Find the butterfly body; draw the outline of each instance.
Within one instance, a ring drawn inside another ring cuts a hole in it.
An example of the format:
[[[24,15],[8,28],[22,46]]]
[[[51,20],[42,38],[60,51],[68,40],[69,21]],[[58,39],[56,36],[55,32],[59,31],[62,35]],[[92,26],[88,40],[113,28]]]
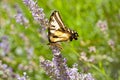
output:
[[[65,26],[62,20],[58,11],[54,11],[50,17],[48,31],[48,38],[50,43],[54,43],[59,42],[66,41],[70,40],[71,42],[74,38],[74,40],[77,40],[78,34],[77,32],[70,29]]]

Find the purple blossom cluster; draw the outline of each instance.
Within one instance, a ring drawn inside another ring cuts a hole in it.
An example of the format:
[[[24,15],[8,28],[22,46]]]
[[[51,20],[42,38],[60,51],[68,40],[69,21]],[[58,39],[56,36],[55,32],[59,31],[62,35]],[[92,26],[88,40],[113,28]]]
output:
[[[35,2],[32,0],[23,0],[24,4],[29,8],[35,21],[39,23],[41,27],[41,28],[42,29],[38,30],[41,34],[42,39],[46,40],[47,39],[47,35],[45,31],[48,27],[48,20],[49,19],[45,18],[45,15],[43,11],[43,8],[40,8],[37,4],[37,2]]]
[[[7,79],[11,80],[15,79],[17,75],[17,74],[14,73],[11,67],[10,68],[7,64],[3,64],[1,60],[0,61],[0,79],[5,80],[9,80]]]
[[[107,39],[109,38],[108,31],[108,26],[107,21],[103,21],[99,20],[97,23],[97,25],[100,29],[102,33],[104,33],[105,38],[109,41],[107,41],[108,44],[111,48],[113,51],[115,48],[115,43],[113,39]]]
[[[97,23],[97,25],[104,34],[107,34],[108,26],[106,21],[101,21],[100,19]]]
[[[115,50],[115,44],[114,40],[110,39],[109,41],[108,39],[108,45],[113,49],[111,50]]]
[[[0,38],[1,42],[0,43],[0,56],[6,56],[10,51],[10,44],[9,43],[8,36],[4,35],[1,37]]]
[[[29,20],[25,17],[20,9],[16,4],[15,6],[15,10],[16,8],[17,13],[15,17],[16,18],[16,22],[20,24],[25,26],[27,29],[29,22]]]
[[[43,8],[39,8],[37,4],[37,2],[35,2],[32,0],[23,0],[24,4],[27,5],[31,12],[34,19],[35,20],[40,23],[40,24],[42,28],[42,29],[46,29],[48,26],[48,19],[45,18],[45,15],[43,11]]]
[[[28,77],[26,72],[23,72],[23,76],[21,76],[17,75],[17,80],[28,80]]]
[[[62,57],[61,53],[59,49],[59,48],[51,46],[53,47],[50,49],[52,49],[53,57],[52,61],[48,60],[46,60],[42,57],[40,57],[40,64],[42,68],[46,71],[46,74],[50,76],[51,79],[52,77],[52,80],[94,80],[94,79],[90,73],[87,74],[79,73],[77,68],[77,64],[74,64],[72,68],[69,68],[66,63],[66,59]]]
[[[28,80],[28,77],[26,72],[23,73],[23,76],[19,76],[21,75],[15,73],[11,67],[10,67],[6,64],[4,64],[0,59],[0,80],[17,80],[15,79],[20,80]]]

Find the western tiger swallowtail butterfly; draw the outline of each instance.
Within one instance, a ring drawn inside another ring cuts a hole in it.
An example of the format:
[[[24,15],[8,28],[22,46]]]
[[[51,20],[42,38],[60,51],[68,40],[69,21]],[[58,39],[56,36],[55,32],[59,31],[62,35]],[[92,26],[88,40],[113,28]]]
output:
[[[77,32],[66,27],[63,22],[58,11],[54,11],[51,15],[50,17],[48,31],[48,35],[49,43],[55,43],[64,41],[68,41],[68,40],[72,41],[73,39],[76,40],[77,40],[78,34]]]

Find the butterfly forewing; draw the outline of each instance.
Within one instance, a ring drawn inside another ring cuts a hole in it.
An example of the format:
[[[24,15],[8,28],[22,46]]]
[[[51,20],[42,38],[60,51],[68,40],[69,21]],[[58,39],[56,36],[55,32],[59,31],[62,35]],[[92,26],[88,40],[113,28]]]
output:
[[[66,28],[62,20],[58,11],[54,11],[51,16],[50,18],[50,22],[49,22],[51,26],[50,28],[54,29],[53,28],[56,30],[60,30],[65,31]]]

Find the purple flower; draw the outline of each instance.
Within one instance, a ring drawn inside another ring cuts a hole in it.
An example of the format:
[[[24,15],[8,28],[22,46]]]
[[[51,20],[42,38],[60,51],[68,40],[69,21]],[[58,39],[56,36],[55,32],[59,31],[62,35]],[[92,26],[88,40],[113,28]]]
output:
[[[17,75],[13,72],[13,69],[6,64],[3,64],[1,60],[0,63],[0,79],[4,79],[2,80],[7,79],[5,80],[9,79],[13,80],[12,79],[14,80],[15,79]]]
[[[115,43],[114,40],[110,39],[109,41],[108,39],[108,44],[114,51],[115,47]]]
[[[104,34],[106,34],[108,29],[108,26],[106,21],[102,21],[100,19],[97,23],[97,25]]]
[[[56,50],[51,50],[55,53],[53,53],[54,57],[52,61],[46,60],[45,61],[43,57],[40,57],[40,64],[42,68],[46,71],[47,75],[48,75],[54,80],[94,80],[94,79],[90,73],[87,74],[79,73],[77,68],[77,64],[74,64],[72,68],[68,68],[67,64],[66,63],[66,59],[62,57],[61,53],[60,53],[59,49],[56,48]]]
[[[27,73],[25,72],[23,72],[23,76],[21,78],[18,74],[17,79],[18,80],[27,80],[28,78]]]
[[[30,10],[32,14],[32,16],[35,18],[33,19],[40,23],[41,27],[45,29],[47,29],[48,25],[48,19],[45,18],[45,15],[43,11],[43,8],[39,8],[37,4],[37,3],[32,0],[23,0],[24,4],[26,4]]]
[[[40,24],[41,28],[40,29],[41,36],[45,41],[47,39],[47,35],[45,31],[48,27],[48,23],[49,23],[47,18],[45,18],[45,13],[43,12],[43,8],[39,8],[39,5],[38,7],[37,2],[35,2],[32,0],[23,0],[24,3],[27,7],[28,5],[28,7],[30,10],[35,21],[36,21]]]
[[[17,12],[17,15],[15,16],[16,22],[22,24],[20,25],[24,25],[27,29],[29,21],[26,17],[25,17],[20,9],[16,4],[15,7],[15,8]]]
[[[9,37],[5,35],[1,37],[0,47],[1,49],[1,54],[0,55],[3,56],[7,55],[10,51],[10,46],[8,38]]]

